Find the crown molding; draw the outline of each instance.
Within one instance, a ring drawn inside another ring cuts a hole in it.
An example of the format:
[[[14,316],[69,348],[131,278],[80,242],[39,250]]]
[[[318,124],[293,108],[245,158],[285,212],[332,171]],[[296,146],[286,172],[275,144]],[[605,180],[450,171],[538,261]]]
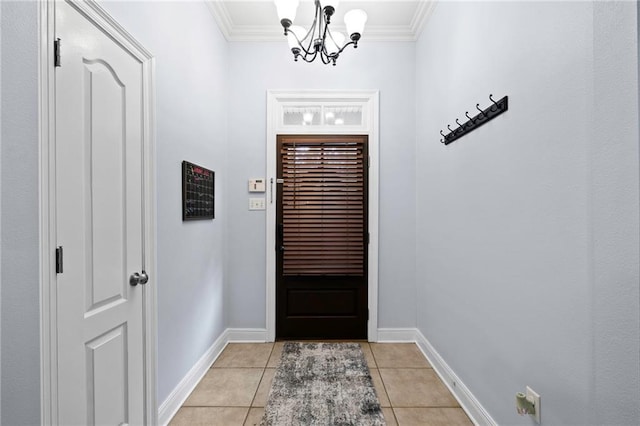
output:
[[[227,32],[222,28],[221,29],[227,40],[233,42],[286,42],[286,39],[281,28],[274,26],[241,26],[233,29]],[[383,27],[367,27],[363,36],[360,42],[373,41],[389,41],[398,42],[415,41],[416,38],[413,32],[405,26],[385,26]],[[345,27],[336,25],[332,28],[336,31],[346,32]]]
[[[234,25],[232,21],[231,17],[225,5],[222,1],[210,0],[205,0],[205,3],[223,35],[227,41],[231,41],[231,36],[233,29]]]
[[[219,0],[204,0],[209,10],[226,40],[233,42],[281,42],[286,41],[281,27],[276,23],[272,25],[235,25],[223,1]],[[436,0],[419,0],[415,16],[408,25],[390,26],[366,26],[362,41],[386,41],[399,42],[416,41],[422,31],[423,27],[435,8]],[[345,32],[345,25],[331,25],[335,30]]]
[[[413,33],[414,41],[418,39],[426,23],[432,15],[436,6],[436,5],[439,0],[420,0],[417,9],[416,13],[410,25],[410,31]]]

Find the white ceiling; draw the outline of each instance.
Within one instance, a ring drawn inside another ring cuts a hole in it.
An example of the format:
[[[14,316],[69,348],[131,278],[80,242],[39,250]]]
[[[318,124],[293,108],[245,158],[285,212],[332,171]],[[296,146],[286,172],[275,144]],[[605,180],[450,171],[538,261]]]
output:
[[[355,8],[364,9],[368,15],[368,19],[363,36],[363,40],[389,41],[412,41],[416,40],[435,3],[435,0],[341,0],[331,22],[331,26],[334,30],[344,32],[343,13]],[[210,10],[227,40],[232,41],[284,41],[285,37],[277,15],[275,6],[272,0],[206,0]],[[294,23],[308,28],[313,20],[314,10],[314,0],[301,0]]]

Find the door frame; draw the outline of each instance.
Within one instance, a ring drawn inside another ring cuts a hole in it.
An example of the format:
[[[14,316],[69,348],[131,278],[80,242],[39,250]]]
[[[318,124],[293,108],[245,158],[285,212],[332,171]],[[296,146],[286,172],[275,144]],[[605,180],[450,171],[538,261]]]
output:
[[[55,9],[57,1],[49,0],[39,0],[39,197],[40,201],[39,212],[40,257],[39,262],[40,299],[41,421],[43,425],[57,424],[57,391],[58,387],[56,343],[57,339],[57,303],[55,261],[56,235],[56,197],[55,178],[56,174],[55,143],[55,73],[53,47],[55,36]],[[157,327],[156,265],[155,188],[155,104],[154,57],[142,46],[103,9],[93,0],[66,1],[79,11],[142,63],[143,85],[143,173],[144,187],[143,214],[145,219],[143,245],[143,263],[150,276],[148,285],[143,286],[144,382],[145,424],[156,424],[158,415],[156,381]],[[64,40],[62,46],[62,66],[64,66]]]
[[[368,134],[369,164],[368,212],[370,241],[368,251],[368,297],[369,319],[367,327],[368,342],[376,342],[378,337],[378,265],[379,213],[379,90],[357,91],[314,91],[268,90],[267,95],[266,174],[267,191],[266,214],[266,340],[270,342],[275,341],[276,321],[276,205],[277,190],[276,179],[277,143],[276,138],[278,134]],[[362,107],[362,124],[354,126],[316,125],[312,126],[292,125],[285,125],[283,121],[283,107],[297,104],[330,105],[358,105]]]

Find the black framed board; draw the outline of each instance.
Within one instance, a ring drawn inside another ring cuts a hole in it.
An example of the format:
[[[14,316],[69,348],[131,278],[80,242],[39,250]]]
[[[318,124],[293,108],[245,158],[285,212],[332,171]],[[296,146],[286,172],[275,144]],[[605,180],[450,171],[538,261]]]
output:
[[[182,161],[182,211],[183,221],[192,220],[214,219],[215,183],[215,172],[187,161]]]

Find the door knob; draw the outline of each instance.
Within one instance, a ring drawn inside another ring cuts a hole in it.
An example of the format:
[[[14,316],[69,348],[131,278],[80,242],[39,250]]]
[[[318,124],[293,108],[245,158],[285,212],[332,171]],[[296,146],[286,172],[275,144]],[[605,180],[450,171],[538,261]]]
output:
[[[131,286],[135,286],[139,284],[143,285],[147,283],[149,278],[146,272],[144,271],[143,270],[141,274],[137,272],[133,273],[130,277],[130,281],[129,281]]]

